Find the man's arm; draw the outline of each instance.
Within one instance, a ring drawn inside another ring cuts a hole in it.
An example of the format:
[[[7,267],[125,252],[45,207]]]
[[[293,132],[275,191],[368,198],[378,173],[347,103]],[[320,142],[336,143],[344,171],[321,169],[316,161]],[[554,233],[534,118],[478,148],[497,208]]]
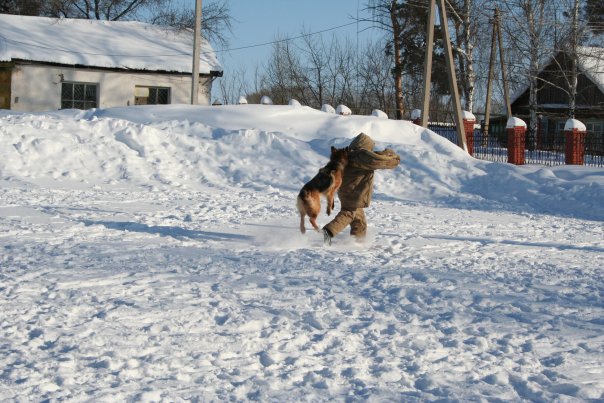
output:
[[[355,150],[354,157],[349,159],[349,164],[354,167],[368,170],[385,169],[392,169],[399,165],[400,161],[400,157],[391,149],[388,148],[384,150],[376,152],[365,150]]]

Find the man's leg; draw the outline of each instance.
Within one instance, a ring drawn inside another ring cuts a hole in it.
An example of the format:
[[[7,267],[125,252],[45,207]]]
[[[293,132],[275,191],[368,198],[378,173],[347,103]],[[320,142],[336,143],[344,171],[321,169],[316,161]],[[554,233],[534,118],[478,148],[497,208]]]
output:
[[[351,228],[350,234],[359,240],[362,240],[366,235],[367,228],[367,224],[365,214],[363,208],[358,208],[354,213],[353,219],[350,224]]]
[[[334,236],[343,230],[349,225],[350,225],[353,220],[355,215],[355,211],[342,209],[334,218],[334,219],[323,227],[323,229],[328,231],[329,235],[332,237]]]

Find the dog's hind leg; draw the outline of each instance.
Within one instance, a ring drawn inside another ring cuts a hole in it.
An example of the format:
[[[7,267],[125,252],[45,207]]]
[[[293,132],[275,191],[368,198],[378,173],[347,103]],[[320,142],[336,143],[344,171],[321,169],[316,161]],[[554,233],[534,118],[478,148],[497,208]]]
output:
[[[310,222],[314,228],[317,232],[320,232],[320,229],[316,221],[317,216],[316,215],[314,216],[309,216],[310,218]]]
[[[301,210],[300,213],[300,230],[303,235],[306,232],[304,220],[305,220],[305,215]]]
[[[303,199],[299,197],[298,196],[296,206],[300,216],[300,230],[303,235],[306,232],[304,220],[305,220],[306,212]]]

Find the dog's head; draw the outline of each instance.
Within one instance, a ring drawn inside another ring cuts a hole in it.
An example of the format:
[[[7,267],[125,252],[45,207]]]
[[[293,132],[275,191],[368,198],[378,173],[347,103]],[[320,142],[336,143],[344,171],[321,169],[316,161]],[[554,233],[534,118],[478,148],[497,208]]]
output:
[[[339,149],[332,146],[331,149],[330,160],[339,162],[345,165],[348,161],[348,147],[343,148]]]

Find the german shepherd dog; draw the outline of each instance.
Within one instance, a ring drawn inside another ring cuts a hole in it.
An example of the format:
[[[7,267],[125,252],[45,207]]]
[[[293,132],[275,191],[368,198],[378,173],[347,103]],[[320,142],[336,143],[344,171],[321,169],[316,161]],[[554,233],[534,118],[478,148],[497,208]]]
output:
[[[343,172],[348,162],[348,147],[339,149],[332,146],[329,162],[308,182],[302,188],[297,198],[297,206],[300,216],[300,230],[302,234],[306,232],[304,220],[306,215],[309,215],[310,222],[316,231],[320,231],[316,221],[321,209],[320,195],[324,195],[327,199],[327,205],[326,214],[330,215],[335,206],[334,198],[335,194],[341,185]]]

